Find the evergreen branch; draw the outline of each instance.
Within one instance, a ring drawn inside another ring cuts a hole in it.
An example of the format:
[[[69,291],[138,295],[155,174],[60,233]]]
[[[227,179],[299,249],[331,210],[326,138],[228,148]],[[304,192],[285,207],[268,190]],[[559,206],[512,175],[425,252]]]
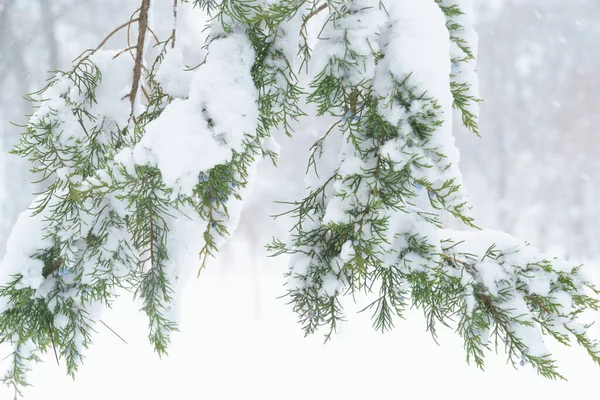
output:
[[[81,54],[70,72],[59,72],[44,89],[27,96],[39,109],[30,118],[13,153],[28,159],[46,187],[32,204],[37,250],[8,260],[30,260],[39,270],[13,274],[0,292],[8,307],[0,316],[0,342],[13,344],[12,365],[4,380],[18,392],[27,384],[26,371],[51,344],[57,360],[63,356],[69,375],[75,375],[94,332],[93,304],[110,306],[120,289],[131,291],[148,317],[148,337],[159,357],[165,354],[176,324],[170,320],[181,260],[178,247],[194,246],[182,241],[178,218],[186,217],[200,224],[203,243],[198,244],[201,271],[235,228],[234,201],[241,201],[253,167],[262,155],[276,161],[277,154],[264,144],[275,128],[291,135],[300,116],[336,118],[311,148],[307,168],[308,193],[282,213],[295,219],[288,242],[275,238],[268,248],[272,255],[291,254],[285,294],[306,335],[323,330],[325,342],[332,339],[344,317],[343,297],[364,293],[375,330],[389,331],[410,305],[423,311],[428,331],[437,342],[437,325],[452,327],[463,337],[467,360],[483,370],[485,354],[501,344],[512,366],[531,364],[543,377],[563,378],[550,354],[544,354],[543,337],[552,336],[565,346],[576,340],[600,364],[600,343],[590,337],[582,313],[600,308],[599,291],[584,279],[578,267],[565,266],[502,236],[482,254],[471,254],[462,247],[482,241],[466,232],[450,234],[466,240],[440,240],[444,211],[475,228],[456,167],[446,119],[453,106],[461,112],[463,125],[477,132],[476,94],[470,81],[459,80],[459,72],[473,67],[474,50],[467,36],[463,10],[451,0],[438,0],[453,46],[452,73],[447,77],[450,100],[435,98],[430,82],[417,80],[401,61],[407,55],[399,52],[396,24],[406,16],[381,0],[378,6],[363,7],[363,2],[284,0],[270,2],[195,0],[212,18],[206,58],[195,73],[180,67],[179,74],[204,73],[214,59],[238,45],[243,54],[239,77],[209,89],[248,87],[248,108],[257,119],[238,131],[219,123],[230,115],[218,114],[210,101],[190,90],[173,91],[160,72],[175,46],[178,0],[173,0],[173,31],[162,43],[148,25],[149,0],[143,0],[140,8],[103,40],[97,48]],[[173,121],[170,111],[192,104],[199,112],[200,127],[230,154],[207,166],[196,166],[182,174],[174,179],[151,143],[158,124]],[[132,82],[124,112],[130,112],[127,123],[102,111],[104,98],[95,94],[104,79],[111,80],[90,59],[118,30],[127,29],[127,46],[112,56],[112,60],[129,51],[134,61]],[[297,44],[308,75],[311,49],[307,46],[313,34],[334,48],[323,57],[305,92],[289,50]],[[146,32],[153,36],[160,50],[149,68],[143,65]],[[327,8],[331,13],[319,32],[309,32],[308,22]],[[137,91],[145,96],[144,110],[134,116]],[[131,44],[131,24],[138,22],[137,44]],[[315,111],[305,112],[307,103],[315,104]],[[541,277],[548,287],[531,283]],[[422,29],[427,38],[437,30]],[[127,342],[100,319],[121,341]],[[239,142],[228,143],[237,134]]]
[[[327,8],[328,8],[329,4],[327,3],[323,3],[318,7],[312,10],[310,13],[303,17],[303,21],[301,26],[300,29],[300,35],[304,34],[305,31],[306,33],[306,26],[309,20]]]
[[[54,336],[51,324],[49,320],[48,319],[48,323],[49,335],[52,342],[52,345],[56,361],[58,366],[60,366],[59,360],[57,352],[56,347],[54,340]]]

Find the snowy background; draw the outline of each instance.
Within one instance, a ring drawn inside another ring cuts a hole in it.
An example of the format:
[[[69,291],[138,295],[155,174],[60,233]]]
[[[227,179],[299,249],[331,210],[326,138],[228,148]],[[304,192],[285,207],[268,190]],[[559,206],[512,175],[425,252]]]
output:
[[[25,399],[198,399],[260,398],[264,399],[387,398],[428,398],[496,399],[537,397],[551,399],[598,397],[600,372],[580,349],[564,349],[551,345],[569,382],[548,382],[528,368],[512,369],[502,356],[490,356],[485,374],[465,364],[461,341],[450,332],[442,333],[439,347],[425,332],[425,320],[415,312],[388,334],[373,333],[367,315],[352,316],[332,342],[323,345],[321,336],[304,339],[291,311],[277,296],[281,295],[285,259],[267,259],[261,245],[286,228],[283,222],[270,220],[269,215],[280,211],[272,200],[292,200],[300,194],[308,147],[316,134],[308,124],[292,139],[280,138],[282,163],[276,171],[268,162],[262,163],[252,197],[246,206],[239,229],[218,260],[187,286],[183,299],[182,323],[166,359],[158,360],[147,341],[146,319],[127,297],[101,318],[127,340],[127,345],[102,326],[74,383],[50,356],[30,376],[34,387],[27,391]],[[478,3],[479,65],[482,139],[462,130],[456,133],[461,156],[461,167],[479,225],[507,231],[552,254],[593,265],[600,260],[600,204],[596,197],[600,188],[599,159],[600,85],[600,3],[596,0],[497,0]],[[133,0],[0,0],[0,243],[4,243],[19,212],[29,205],[33,188],[25,163],[5,153],[16,142],[20,129],[8,122],[23,123],[30,110],[20,95],[43,87],[48,70],[66,68],[83,49],[93,47],[115,26],[129,19],[138,2]],[[179,41],[191,66],[200,58],[202,21],[183,8]],[[117,35],[107,43],[107,48],[122,48],[125,38]],[[171,2],[157,2],[156,16],[163,4],[167,11]],[[0,400],[13,395],[2,386]]]

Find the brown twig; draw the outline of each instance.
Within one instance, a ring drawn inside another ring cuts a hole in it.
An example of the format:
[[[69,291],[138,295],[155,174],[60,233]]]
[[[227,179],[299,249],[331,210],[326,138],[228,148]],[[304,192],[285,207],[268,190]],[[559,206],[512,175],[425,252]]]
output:
[[[130,19],[129,21],[123,24],[122,24],[109,33],[100,43],[97,47],[81,58],[77,63],[73,69],[73,71],[74,71],[86,60],[97,51],[115,34],[122,29],[131,25],[132,23],[137,21],[137,19]]]
[[[127,40],[128,48],[135,48],[135,46],[132,46],[131,43],[131,24],[129,24],[127,28]],[[132,21],[134,20],[134,16],[139,12],[140,12],[141,8],[138,8],[132,13],[130,17],[130,21]],[[133,53],[130,50],[130,54],[133,60],[135,61],[135,57]]]
[[[475,269],[474,265],[467,262],[456,259],[456,257],[453,257],[445,253],[442,253],[442,258],[446,261],[452,263],[459,264],[467,269],[471,271]]]
[[[173,7],[173,20],[174,18],[172,33],[172,39],[171,48],[175,48],[176,38],[177,17],[177,12],[178,0],[174,0]]]
[[[320,6],[312,11],[303,18],[303,20],[302,24],[300,28],[300,35],[306,28],[306,24],[307,24],[309,20],[328,7],[328,3],[325,3]]]
[[[50,320],[48,320],[48,322],[49,332],[53,348],[56,360],[58,365],[60,366],[59,359],[56,348],[53,336],[53,332]]]
[[[547,314],[551,314],[549,310],[534,296],[536,295],[533,295],[529,296],[524,296],[525,300],[528,300],[536,304],[538,307],[540,309]]]
[[[143,84],[141,88],[143,93],[145,97],[149,104],[151,102],[150,97],[144,86],[143,87]]]
[[[128,51],[130,51],[135,48],[137,47],[135,46],[130,46],[128,47],[123,49],[118,52],[113,58],[114,59],[118,58],[119,56]]]
[[[43,272],[43,277],[46,278],[50,275],[60,267],[64,261],[64,259],[63,257],[59,257],[59,258],[55,260],[48,270],[44,273]]]
[[[148,26],[148,30],[152,35],[155,40],[156,43],[154,47],[155,47],[161,44],[161,43],[158,37],[152,29]]]
[[[143,59],[145,38],[148,27],[148,13],[150,5],[150,0],[142,0],[142,4],[140,9],[140,13],[138,19],[138,37],[135,61],[133,71],[133,78],[131,90],[128,96],[131,104],[131,111],[130,118],[134,117],[134,107],[142,72]]]
[[[154,223],[153,225],[151,218],[150,220],[150,257],[151,267],[152,269],[155,265],[154,252]]]

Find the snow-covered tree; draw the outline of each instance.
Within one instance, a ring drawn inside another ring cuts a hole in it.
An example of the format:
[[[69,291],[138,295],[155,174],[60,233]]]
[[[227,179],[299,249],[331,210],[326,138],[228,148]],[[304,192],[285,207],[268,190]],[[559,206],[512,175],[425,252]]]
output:
[[[137,1],[133,0],[91,0],[84,3],[76,0],[0,0],[0,65],[0,121],[0,150],[4,156],[0,160],[0,243],[4,244],[20,212],[30,204],[32,191],[37,191],[41,185],[32,185],[26,183],[36,179],[29,176],[27,161],[14,156],[10,156],[6,153],[18,142],[20,127],[11,125],[8,121],[22,122],[22,116],[31,114],[31,104],[22,98],[23,94],[39,89],[48,77],[46,71],[66,68],[70,64],[73,57],[83,49],[95,46],[97,37],[105,33],[107,23],[111,24],[114,18],[124,19],[128,18]],[[125,37],[123,33],[113,38],[109,44],[121,45]],[[0,259],[4,254],[5,248],[0,246]]]
[[[293,222],[289,237],[275,239],[267,246],[273,255],[289,254],[290,266],[286,276],[286,296],[307,335],[321,330],[329,340],[344,317],[344,298],[366,299],[363,310],[372,313],[374,329],[389,330],[408,306],[422,309],[435,339],[437,323],[453,327],[463,339],[468,360],[483,368],[485,351],[502,348],[512,364],[529,364],[547,378],[563,378],[543,342],[547,336],[566,344],[575,339],[599,363],[600,344],[588,336],[585,310],[598,310],[598,293],[578,266],[549,257],[507,234],[476,228],[462,182],[452,130],[454,114],[466,128],[478,133],[475,65],[476,47],[470,0],[197,0],[158,9],[148,0],[140,0],[140,7],[93,49],[84,52],[67,71],[58,72],[43,89],[28,96],[36,106],[13,153],[28,159],[45,187],[14,225],[0,269],[0,342],[12,343],[12,364],[4,379],[18,391],[27,383],[26,372],[41,353],[51,351],[66,363],[68,374],[76,372],[91,341],[99,313],[122,292],[131,292],[149,318],[149,340],[160,355],[165,354],[173,331],[177,329],[179,298],[187,281],[216,254],[235,229],[259,158],[278,159],[274,131],[300,135],[304,126],[318,127],[323,134],[313,145],[306,171],[306,195],[287,206]],[[186,66],[176,19],[184,12],[203,13],[209,18],[203,60],[198,65]],[[103,46],[115,33],[126,30],[128,40],[119,51],[106,50]],[[462,222],[469,230],[446,230],[442,222],[449,215]],[[165,34],[155,27],[168,18],[172,24]]]

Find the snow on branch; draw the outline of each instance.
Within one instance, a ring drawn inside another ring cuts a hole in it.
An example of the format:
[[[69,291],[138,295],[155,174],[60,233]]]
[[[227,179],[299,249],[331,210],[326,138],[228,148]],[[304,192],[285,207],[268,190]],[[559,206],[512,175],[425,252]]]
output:
[[[492,342],[506,351],[512,364],[529,364],[548,378],[563,378],[544,344],[544,336],[551,336],[565,344],[574,339],[586,349],[596,363],[600,361],[598,342],[587,335],[588,324],[581,318],[584,310],[598,310],[597,290],[583,277],[580,268],[545,256],[505,234],[488,231],[450,231],[443,229],[442,214],[450,214],[475,229],[458,166],[458,154],[452,133],[452,108],[458,108],[464,125],[477,132],[474,70],[475,44],[467,8],[461,9],[457,1],[401,1],[372,3],[358,0],[328,8],[329,15],[319,32],[328,39],[314,47],[311,81],[307,100],[316,104],[317,114],[337,117],[313,146],[307,169],[307,195],[293,204],[288,214],[297,220],[287,240],[276,239],[269,247],[274,255],[289,254],[292,259],[287,277],[287,296],[306,334],[322,331],[328,341],[345,318],[341,297],[359,294],[371,299],[362,311],[372,311],[374,328],[384,331],[393,328],[395,318],[404,315],[406,307],[422,308],[434,339],[438,323],[455,328],[464,339],[468,359],[483,368],[485,352],[492,349]]]
[[[434,338],[437,324],[453,326],[464,339],[468,358],[482,368],[486,350],[502,346],[513,364],[530,364],[546,377],[563,378],[543,342],[549,335],[565,345],[574,339],[599,363],[599,343],[589,336],[585,310],[598,310],[598,293],[577,267],[551,258],[502,233],[487,231],[450,231],[443,228],[443,217],[449,215],[476,229],[458,166],[459,158],[453,135],[453,108],[459,111],[463,125],[477,133],[476,43],[468,0],[329,0],[323,1],[195,0],[194,5],[208,17],[205,60],[194,68],[186,68],[179,44],[183,33],[174,29],[162,42],[150,25],[150,0],[143,0],[128,22],[117,27],[96,48],[81,55],[71,71],[58,72],[45,88],[28,96],[35,108],[13,153],[27,159],[45,187],[16,223],[0,266],[0,342],[12,344],[11,366],[4,380],[18,392],[27,384],[26,372],[51,345],[72,376],[77,371],[103,309],[122,292],[130,292],[148,318],[149,340],[159,355],[166,354],[173,332],[177,330],[180,297],[193,272],[202,270],[236,228],[248,186],[260,157],[278,158],[271,134],[277,129],[291,136],[307,117],[321,125],[323,134],[312,146],[306,177],[307,192],[288,212],[295,220],[288,237],[275,239],[268,247],[274,255],[289,254],[290,268],[286,275],[287,297],[307,335],[323,329],[329,340],[345,317],[340,297],[363,292],[370,301],[363,310],[372,312],[375,329],[388,330],[410,305],[422,309]],[[127,46],[117,51],[101,49],[111,36],[127,27]],[[154,55],[144,52],[146,32],[155,37]],[[138,22],[137,45],[129,43],[132,23]],[[173,1],[172,19],[182,12]],[[118,57],[135,49],[135,57]]]

